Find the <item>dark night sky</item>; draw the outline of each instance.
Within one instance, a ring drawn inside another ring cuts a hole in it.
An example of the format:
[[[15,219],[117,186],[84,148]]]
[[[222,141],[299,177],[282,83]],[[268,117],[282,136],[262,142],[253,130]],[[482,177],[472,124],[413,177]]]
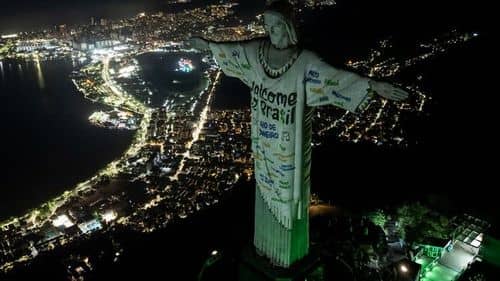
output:
[[[0,11],[0,32],[4,33],[30,29],[34,27],[74,22],[86,22],[91,16],[111,18],[129,16],[143,10],[147,11],[161,9],[166,10],[166,0],[48,0],[41,1],[37,0],[8,0],[3,2]],[[424,0],[409,0],[405,1],[387,0],[370,1],[350,0],[337,0],[338,7],[348,7],[348,22],[371,26],[372,21],[384,22],[389,25],[394,25],[395,20],[409,26],[434,25],[436,22],[452,24],[458,22],[477,25],[491,22],[492,15],[494,10],[487,7],[480,1],[460,1],[442,0],[438,1]],[[255,6],[262,8],[264,1],[240,0],[243,10],[255,10]],[[214,3],[219,1],[213,0],[193,0],[193,3]]]
[[[13,32],[29,30],[34,27],[60,24],[67,23],[80,23],[88,20],[93,15],[101,17],[121,17],[135,14],[139,11],[155,8],[155,3],[161,2],[154,0],[150,1],[138,0],[104,0],[100,1],[96,0],[76,0],[72,1],[62,0],[46,0],[42,1],[32,0],[21,0],[17,1],[9,1],[6,3],[2,3],[2,9],[0,9],[0,32]]]

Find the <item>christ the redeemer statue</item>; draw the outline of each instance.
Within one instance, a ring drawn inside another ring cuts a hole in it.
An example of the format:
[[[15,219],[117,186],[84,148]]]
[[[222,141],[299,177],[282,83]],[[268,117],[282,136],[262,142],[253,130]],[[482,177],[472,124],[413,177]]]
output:
[[[269,36],[265,38],[241,42],[213,42],[200,38],[192,38],[189,42],[192,47],[201,50],[210,50],[219,66],[226,75],[238,78],[251,88],[251,137],[256,180],[254,245],[258,253],[267,257],[274,264],[286,268],[309,253],[309,222],[308,211],[310,196],[310,180],[312,120],[313,107],[331,104],[354,113],[361,113],[375,95],[397,101],[405,99],[408,93],[387,83],[374,81],[356,74],[335,68],[321,60],[316,54],[299,48],[297,34],[295,30],[292,6],[285,1],[275,1],[268,5],[264,14],[265,28]]]

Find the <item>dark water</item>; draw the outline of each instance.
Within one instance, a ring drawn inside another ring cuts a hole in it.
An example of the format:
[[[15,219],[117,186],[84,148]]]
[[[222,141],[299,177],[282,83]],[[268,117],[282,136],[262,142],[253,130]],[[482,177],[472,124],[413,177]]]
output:
[[[0,97],[2,104],[0,112],[0,118],[2,125],[0,155],[2,155],[2,167],[0,181],[0,219],[4,219],[12,215],[18,215],[61,193],[75,184],[88,178],[105,165],[122,154],[131,142],[133,132],[115,131],[94,127],[86,120],[92,112],[104,108],[86,100],[76,90],[68,76],[72,70],[71,61],[55,60],[38,64],[29,62],[7,61],[0,62]]]
[[[190,53],[147,53],[138,57],[142,72],[142,77],[152,88],[153,94],[150,98],[151,102],[150,106],[154,107],[158,107],[164,104],[166,98],[171,97],[179,93],[188,96],[199,93],[206,85],[201,78],[203,78],[203,73],[207,66],[201,60],[203,55]],[[177,69],[179,60],[183,58],[192,60],[194,70],[188,73],[185,72],[175,71]]]

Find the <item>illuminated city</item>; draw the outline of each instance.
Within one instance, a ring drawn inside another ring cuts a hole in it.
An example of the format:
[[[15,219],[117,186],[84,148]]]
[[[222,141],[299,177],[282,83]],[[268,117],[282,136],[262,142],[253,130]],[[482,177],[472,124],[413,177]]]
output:
[[[1,115],[22,132],[13,140],[39,138],[40,147],[75,146],[82,160],[60,155],[66,174],[78,174],[85,164],[91,167],[38,199],[16,210],[0,213],[0,280],[34,280],[35,276],[52,277],[56,280],[105,280],[143,273],[146,281],[154,274],[163,271],[162,281],[181,273],[180,265],[189,264],[186,277],[171,280],[226,280],[237,269],[240,253],[251,238],[246,223],[253,223],[253,201],[255,174],[251,138],[252,129],[249,90],[225,75],[211,53],[198,51],[186,42],[195,34],[217,42],[245,41],[266,36],[262,7],[255,12],[239,1],[179,1],[161,3],[168,8],[134,12],[132,16],[101,17],[92,15],[83,23],[60,23],[49,28],[32,28],[28,31],[0,29],[0,89],[7,100],[23,83],[40,91],[39,96],[25,99],[41,100],[37,106],[42,113],[17,104]],[[409,92],[409,99],[399,102],[372,98],[362,116],[331,106],[314,109],[311,141],[313,149],[310,246],[321,260],[304,278],[308,280],[366,280],[479,281],[496,280],[500,268],[499,216],[490,202],[466,207],[469,197],[456,199],[455,193],[482,193],[469,183],[462,190],[442,189],[457,185],[449,179],[462,171],[444,175],[440,181],[431,180],[431,175],[437,175],[441,162],[404,167],[413,159],[445,153],[437,144],[450,127],[426,128],[434,117],[449,114],[435,109],[447,102],[442,94],[433,67],[446,58],[483,42],[486,35],[480,28],[448,27],[422,37],[377,36],[370,45],[342,56],[344,68],[374,79],[388,81]],[[299,14],[302,25],[312,15],[345,9],[345,1],[292,1]],[[46,117],[57,137],[36,133],[44,129],[14,124]],[[486,139],[493,127],[487,131],[460,131],[453,137],[469,140],[464,134]],[[13,180],[5,183],[6,189],[23,179],[25,166],[19,166]],[[166,256],[171,265],[143,255],[148,249]],[[458,106],[451,112],[478,117],[480,113]],[[42,159],[57,153],[47,149],[46,153],[29,152],[29,157]],[[20,163],[31,159],[16,153],[7,155],[6,166],[16,157]],[[12,140],[6,147],[14,152],[32,144],[14,145]],[[387,179],[392,171],[404,171],[403,179]],[[244,208],[243,223],[230,221]],[[488,177],[470,172],[478,184]],[[471,107],[480,107],[477,97],[471,97]],[[450,152],[458,158],[470,150]],[[460,124],[469,130],[468,117]],[[63,113],[54,113],[52,107],[60,107]],[[94,140],[95,150],[85,149]],[[194,239],[193,246],[183,244],[189,239]],[[15,134],[6,129],[5,139]],[[458,159],[456,165],[469,171]],[[99,156],[105,159],[92,165]],[[63,98],[75,104],[64,104]]]

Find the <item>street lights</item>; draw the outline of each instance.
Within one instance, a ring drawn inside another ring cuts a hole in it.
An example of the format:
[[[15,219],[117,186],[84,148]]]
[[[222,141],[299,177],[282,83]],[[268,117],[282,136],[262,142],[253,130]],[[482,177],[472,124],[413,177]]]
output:
[[[222,258],[222,253],[217,250],[213,250],[208,258],[207,258],[202,267],[199,274],[198,275],[198,281],[201,281],[205,270],[214,264]]]

